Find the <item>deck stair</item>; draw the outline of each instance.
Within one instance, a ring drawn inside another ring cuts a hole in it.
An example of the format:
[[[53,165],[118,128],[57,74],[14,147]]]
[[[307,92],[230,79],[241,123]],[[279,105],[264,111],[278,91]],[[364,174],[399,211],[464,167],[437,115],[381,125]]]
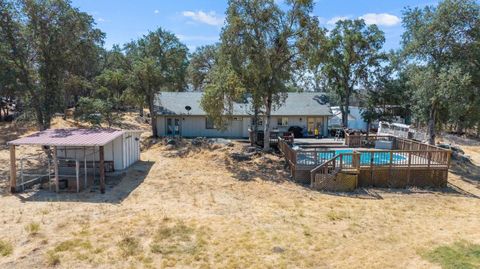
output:
[[[357,156],[354,154],[345,154],[349,157],[344,156],[344,154],[338,154],[329,160],[311,170],[311,186],[313,189],[325,191],[352,191],[358,186],[358,175],[359,171],[357,166],[355,165]],[[349,159],[349,163],[344,161]]]

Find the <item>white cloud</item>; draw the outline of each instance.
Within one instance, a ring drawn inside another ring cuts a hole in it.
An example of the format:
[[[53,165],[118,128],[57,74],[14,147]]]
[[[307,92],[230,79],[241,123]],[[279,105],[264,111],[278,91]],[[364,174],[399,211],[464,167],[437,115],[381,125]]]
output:
[[[224,20],[224,18],[220,16],[217,16],[216,12],[212,11],[208,12],[198,11],[197,12],[193,11],[183,11],[182,14],[184,16],[190,18],[195,21],[203,23],[214,26],[219,26],[223,24]]]
[[[347,16],[336,16],[334,17],[333,17],[327,21],[328,26],[329,25],[333,25],[338,21],[342,20],[346,20],[350,18]]]
[[[95,20],[99,23],[109,22],[110,21],[106,19],[101,17],[99,17]]]
[[[155,10],[154,11],[155,14],[159,14],[159,10],[157,9]]]
[[[386,13],[367,13],[359,18],[364,19],[366,24],[375,24],[381,26],[393,26],[399,24],[402,20],[397,16]]]
[[[196,41],[211,42],[215,42],[219,40],[219,36],[214,36],[196,35],[190,35],[176,34],[177,37],[181,40],[185,42],[186,41]]]

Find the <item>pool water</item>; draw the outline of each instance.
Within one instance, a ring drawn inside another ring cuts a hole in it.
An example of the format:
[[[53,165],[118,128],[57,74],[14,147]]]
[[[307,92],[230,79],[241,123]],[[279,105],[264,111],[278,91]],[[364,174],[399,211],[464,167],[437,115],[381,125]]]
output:
[[[390,152],[386,151],[387,152],[360,152],[360,165],[370,165],[371,162],[376,165],[389,164],[390,162]],[[343,154],[349,154],[353,153],[353,149],[339,149],[334,152],[318,152],[318,162],[320,163],[328,160],[332,158],[336,155]],[[316,161],[310,158],[311,157],[299,155],[297,160],[298,162],[307,165],[311,165]],[[408,159],[400,154],[394,153],[392,156],[392,162],[396,163],[400,163]],[[352,155],[344,155],[343,160],[344,164],[352,164]]]

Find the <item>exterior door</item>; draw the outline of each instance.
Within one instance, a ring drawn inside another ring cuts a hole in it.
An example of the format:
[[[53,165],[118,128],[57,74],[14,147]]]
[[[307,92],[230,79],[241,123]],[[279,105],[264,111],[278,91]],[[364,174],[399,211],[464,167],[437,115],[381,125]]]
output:
[[[169,136],[180,136],[181,134],[181,119],[179,118],[173,117],[169,117],[167,118],[166,119],[166,135]]]
[[[319,117],[307,117],[307,131],[309,136],[313,136],[315,133],[315,129],[318,129],[319,135],[325,135],[324,132],[324,122],[323,118]]]
[[[315,118],[311,117],[307,117],[307,131],[309,136],[313,136],[314,135],[315,123]]]

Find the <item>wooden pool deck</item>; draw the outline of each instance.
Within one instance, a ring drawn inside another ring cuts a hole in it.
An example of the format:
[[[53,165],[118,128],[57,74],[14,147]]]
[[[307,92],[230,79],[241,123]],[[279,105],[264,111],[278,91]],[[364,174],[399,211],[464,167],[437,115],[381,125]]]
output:
[[[289,166],[292,176],[296,181],[314,186],[316,181],[326,177],[333,177],[339,173],[355,173],[357,177],[357,186],[391,187],[402,188],[409,186],[428,187],[444,187],[447,183],[451,152],[447,150],[415,141],[391,136],[347,136],[343,146],[353,150],[348,153],[336,153],[331,147],[304,145],[300,145],[300,148],[292,149],[292,146],[279,138],[279,148],[284,155]],[[372,148],[376,140],[385,140],[392,141],[394,149],[388,150]]]

